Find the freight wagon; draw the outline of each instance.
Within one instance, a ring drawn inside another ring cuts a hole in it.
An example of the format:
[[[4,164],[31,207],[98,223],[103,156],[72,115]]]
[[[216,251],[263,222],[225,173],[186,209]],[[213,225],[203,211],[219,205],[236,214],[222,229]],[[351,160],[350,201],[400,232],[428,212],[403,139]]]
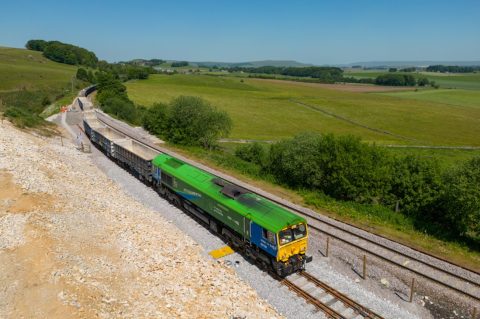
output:
[[[121,166],[125,168],[146,184],[151,186],[160,194],[176,206],[195,216],[209,227],[211,231],[225,237],[237,251],[243,251],[246,256],[273,270],[279,275],[284,276],[305,268],[305,264],[312,259],[306,255],[308,238],[307,224],[305,219],[282,207],[260,196],[168,155],[162,154],[115,131],[102,125],[92,114],[86,112],[84,123],[85,132],[92,142],[96,146]]]

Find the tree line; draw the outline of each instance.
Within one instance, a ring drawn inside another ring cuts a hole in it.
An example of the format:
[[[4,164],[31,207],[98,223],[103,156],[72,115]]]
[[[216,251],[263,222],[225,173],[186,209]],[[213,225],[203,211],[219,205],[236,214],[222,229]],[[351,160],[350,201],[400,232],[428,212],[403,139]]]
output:
[[[431,65],[426,68],[426,71],[432,72],[449,73],[470,73],[478,71],[480,71],[480,66],[457,66],[437,65]]]
[[[339,68],[335,67],[283,67],[265,66],[260,67],[232,67],[228,68],[229,71],[234,72],[239,72],[252,73],[263,74],[280,75],[298,77],[308,77],[313,78],[326,83],[330,83],[339,82],[343,80],[343,70]]]
[[[241,145],[237,148],[235,154],[243,160],[258,165],[265,176],[270,175],[279,183],[299,190],[303,189],[322,193],[338,200],[369,204],[381,205],[412,219],[417,227],[439,237],[458,238],[466,238],[475,242],[478,248],[480,244],[480,157],[474,158],[459,167],[445,170],[441,169],[434,159],[394,155],[382,148],[364,143],[359,138],[351,136],[337,136],[330,134],[323,135],[310,133],[306,133],[273,144],[267,147],[257,143]]]
[[[27,49],[43,52],[44,57],[56,62],[79,66],[77,73],[77,79],[91,83],[96,83],[96,77],[99,72],[109,73],[115,78],[125,81],[133,79],[147,79],[149,75],[157,72],[152,66],[156,63],[161,63],[164,61],[159,59],[143,60],[134,60],[129,62],[109,63],[103,60],[99,60],[94,53],[83,48],[77,46],[56,41],[34,40],[29,40],[26,44]]]
[[[32,50],[43,52],[43,55],[47,58],[53,61],[73,65],[82,65],[90,67],[97,67],[98,59],[94,53],[83,48],[74,45],[63,43],[59,41],[30,40],[26,44],[26,48]]]

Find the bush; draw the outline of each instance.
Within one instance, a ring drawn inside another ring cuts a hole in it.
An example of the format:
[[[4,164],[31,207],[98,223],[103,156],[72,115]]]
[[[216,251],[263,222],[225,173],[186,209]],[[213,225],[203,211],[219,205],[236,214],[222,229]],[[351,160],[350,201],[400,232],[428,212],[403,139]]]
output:
[[[160,136],[165,136],[168,126],[168,108],[169,108],[167,104],[160,103],[156,103],[146,110],[143,116],[142,120],[142,124],[145,129],[151,133]]]
[[[336,137],[332,135],[303,134],[297,136],[290,140],[285,140],[272,145],[267,163],[266,169],[280,181],[294,187],[321,190],[326,194],[338,199],[372,203],[381,202],[389,188],[389,181],[391,166],[388,162],[389,158],[384,151],[376,147],[361,143],[360,139],[350,136]]]
[[[266,158],[266,151],[264,147],[258,142],[253,142],[255,143],[250,143],[242,145],[237,146],[235,150],[235,156],[245,161],[253,163],[259,165],[264,165]]]
[[[21,128],[29,127],[30,128],[42,125],[46,122],[37,114],[33,113],[26,109],[23,109],[19,107],[7,107],[3,115],[8,118],[12,123]]]

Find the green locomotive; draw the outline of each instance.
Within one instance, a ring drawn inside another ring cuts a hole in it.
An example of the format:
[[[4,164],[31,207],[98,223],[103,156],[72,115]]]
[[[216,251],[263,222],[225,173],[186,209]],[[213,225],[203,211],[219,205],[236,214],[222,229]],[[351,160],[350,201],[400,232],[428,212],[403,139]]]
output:
[[[284,276],[305,268],[305,263],[311,261],[311,257],[306,256],[308,236],[307,224],[305,219],[262,197],[179,160],[166,154],[160,154],[152,160],[152,178],[154,186],[160,194],[166,197],[177,206],[186,210],[207,224],[212,232],[219,233],[228,239],[235,249],[244,251],[246,255],[258,261],[266,267],[271,267],[279,275]]]

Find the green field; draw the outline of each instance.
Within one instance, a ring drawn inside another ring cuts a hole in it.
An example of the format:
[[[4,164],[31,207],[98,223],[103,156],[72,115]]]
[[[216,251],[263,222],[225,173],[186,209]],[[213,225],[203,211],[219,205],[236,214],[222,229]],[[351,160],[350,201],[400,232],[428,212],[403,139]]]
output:
[[[278,140],[304,131],[327,132],[359,135],[366,141],[381,144],[446,145],[463,145],[480,146],[480,106],[480,99],[478,93],[473,91],[467,95],[463,91],[449,90],[434,90],[422,92],[373,93],[348,92],[311,86],[302,83],[280,82],[275,83],[258,79],[242,79],[231,77],[218,77],[203,75],[154,75],[148,80],[127,83],[128,95],[137,103],[148,106],[155,102],[167,102],[178,95],[193,95],[203,97],[219,108],[225,110],[232,116],[234,126],[230,139]],[[415,94],[422,97],[418,99]]]
[[[449,89],[440,89],[436,90],[428,89],[430,90],[425,90],[402,92],[396,92],[382,93],[383,95],[387,95],[400,98],[411,99],[417,100],[451,105],[452,106],[456,106],[460,108],[470,107],[473,108],[480,108],[480,90]]]
[[[410,73],[405,73],[413,75],[418,78],[421,77],[427,77],[431,81],[435,81],[442,88],[452,88],[461,89],[476,90],[480,90],[480,73],[451,74],[428,72],[414,72]],[[386,71],[382,71],[366,70],[364,71],[353,71],[345,72],[345,76],[351,76],[359,78],[375,78],[382,74],[389,73]]]
[[[73,75],[75,75],[76,67],[50,61],[42,56],[41,52],[33,51],[22,49],[0,47],[0,92],[9,92],[23,90],[47,90],[62,89],[68,85]]]
[[[16,125],[20,127],[43,127],[39,132],[50,134],[52,132],[46,122],[39,116],[47,105],[49,111],[43,115],[47,116],[53,112],[58,111],[60,100],[68,98],[70,102],[75,94],[71,88],[71,81],[76,72],[76,67],[53,62],[43,57],[41,53],[29,50],[0,47],[0,112],[2,112]],[[77,88],[73,87],[76,93]],[[79,86],[84,84],[77,83]]]

